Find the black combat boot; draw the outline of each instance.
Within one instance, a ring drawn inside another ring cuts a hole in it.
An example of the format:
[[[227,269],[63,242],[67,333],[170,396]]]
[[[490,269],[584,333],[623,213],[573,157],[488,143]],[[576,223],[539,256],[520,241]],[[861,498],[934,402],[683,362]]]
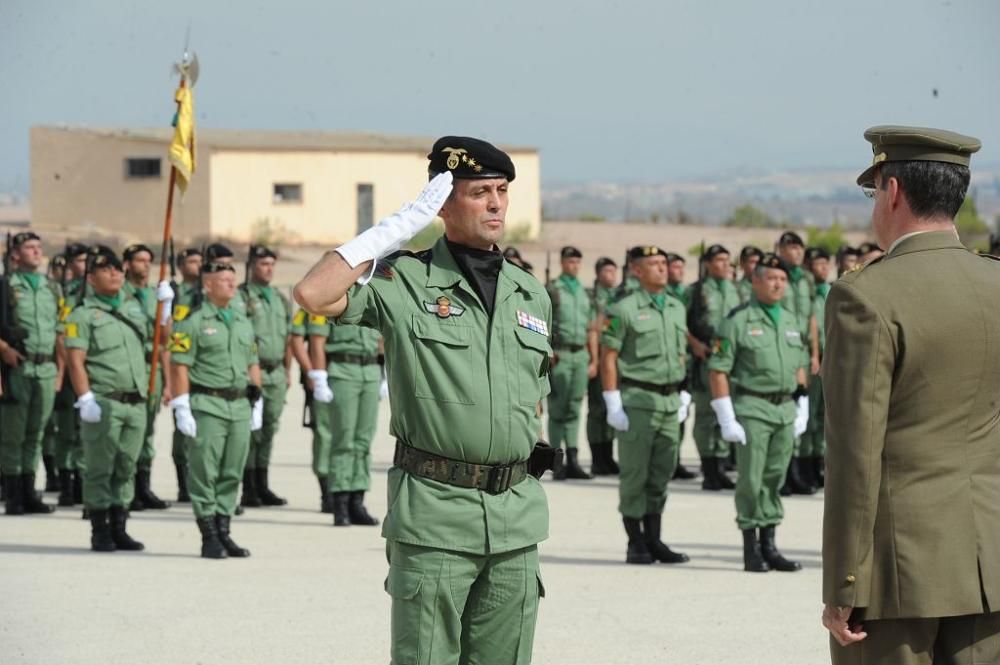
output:
[[[620,474],[620,468],[617,462],[615,461],[613,453],[613,447],[614,449],[613,441],[608,442],[607,460],[611,468],[611,474],[616,476]]]
[[[245,558],[250,556],[250,551],[241,547],[233,541],[230,535],[230,516],[226,515],[216,515],[215,519],[219,542],[220,542],[228,556],[236,558]]]
[[[135,494],[145,509],[160,510],[164,510],[170,508],[170,503],[162,500],[151,489],[151,468],[138,468],[136,475],[136,485]]]
[[[328,476],[317,476],[320,488],[321,504],[321,513],[327,514],[331,514],[334,512],[332,495],[329,490],[328,485]]]
[[[201,558],[220,559],[227,558],[227,552],[220,540],[215,518],[213,517],[207,517],[197,518],[197,523],[202,536]]]
[[[802,467],[800,458],[793,457],[790,462],[787,473],[786,485],[792,494],[803,495],[813,495],[818,491],[817,487],[809,484],[802,474]]]
[[[370,514],[364,505],[364,491],[354,491],[349,494],[348,507],[350,523],[354,525],[374,526],[379,524],[379,520]]]
[[[577,459],[578,450],[575,448],[566,448],[566,477],[570,479],[576,479],[589,480],[593,478],[592,476],[579,466]]]
[[[717,457],[712,459],[714,460],[717,474],[717,479],[721,490],[731,490],[735,489],[735,485],[725,472],[726,458],[721,458]]]
[[[6,501],[7,495],[5,481],[5,477],[0,474],[0,501]]]
[[[44,503],[39,496],[35,489],[35,474],[31,473],[21,474],[22,492],[22,500],[25,514],[49,514],[55,512],[55,506]]]
[[[67,469],[60,469],[59,474],[60,492],[57,501],[57,505],[63,507],[70,507],[74,505],[73,498],[73,486],[74,480],[72,471]]]
[[[697,478],[697,474],[689,469],[678,461],[673,474],[672,479],[685,480],[691,480]]]
[[[643,527],[646,545],[650,554],[655,561],[670,564],[678,564],[688,562],[689,558],[686,554],[672,551],[660,538],[662,514],[648,514],[643,517]]]
[[[6,490],[5,509],[5,514],[10,516],[23,515],[25,511],[24,508],[23,494],[20,475],[4,475],[4,486]]]
[[[561,481],[566,480],[567,476],[567,459],[568,449],[563,456],[557,459],[557,462],[552,470],[552,475],[554,480]]]
[[[610,443],[606,442],[591,442],[590,447],[592,454],[592,463],[591,472],[593,476],[611,475],[612,470],[608,460],[610,456]]]
[[[88,512],[92,530],[91,541],[91,549],[96,552],[114,552],[117,548],[111,532],[111,527],[109,523],[109,511],[105,509],[93,509]]]
[[[642,532],[642,524],[639,519],[626,517],[623,516],[623,522],[628,539],[626,559],[626,563],[633,564],[653,564],[653,558],[649,551],[647,544]]]
[[[769,567],[762,554],[760,544],[757,538],[757,533],[756,529],[747,529],[742,531],[743,539],[744,570],[748,572],[769,572]]]
[[[52,455],[43,455],[43,463],[46,474],[45,492],[59,492],[59,481],[54,456]]]
[[[334,521],[333,526],[350,526],[351,522],[349,504],[350,496],[350,492],[333,492],[332,495]]]
[[[256,480],[256,469],[245,469],[243,476],[243,490],[240,505],[244,507],[260,507],[263,505],[257,491]]]
[[[793,572],[801,570],[802,566],[799,562],[786,559],[779,551],[776,546],[775,539],[775,526],[760,527],[760,551],[764,559],[770,568],[782,572]]]
[[[261,502],[264,506],[283,506],[287,504],[287,500],[273,493],[269,487],[269,473],[267,467],[256,469],[257,492]]]
[[[811,460],[813,471],[813,475],[819,488],[825,488],[825,457],[823,456],[812,457]]]
[[[82,473],[78,470],[73,470],[73,485],[72,496],[74,505],[78,505],[83,504],[83,482]]]
[[[124,507],[118,506],[112,506],[110,509],[110,520],[111,536],[115,546],[118,550],[127,551],[143,551],[144,547],[143,543],[136,541],[127,533],[126,528],[129,513]]]
[[[701,467],[703,475],[702,485],[701,486],[703,491],[719,491],[722,489],[718,478],[718,472],[714,458],[706,457],[701,460]]]
[[[175,463],[175,467],[178,489],[178,494],[177,503],[190,503],[190,497],[187,486],[187,471],[188,471],[186,463],[179,464]]]

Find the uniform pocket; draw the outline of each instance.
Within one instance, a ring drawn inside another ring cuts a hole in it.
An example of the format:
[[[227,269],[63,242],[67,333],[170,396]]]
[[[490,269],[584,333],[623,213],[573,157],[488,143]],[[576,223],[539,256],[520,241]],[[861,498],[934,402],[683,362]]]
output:
[[[769,334],[764,334],[756,336],[747,336],[744,346],[749,356],[751,366],[756,369],[767,369],[774,365],[777,351],[775,341],[773,335]]]
[[[546,382],[544,377],[548,372],[549,358],[551,354],[551,348],[549,340],[546,336],[517,326],[514,330],[518,343],[518,379],[519,403],[523,405],[532,406],[540,401],[542,394],[542,388]]]
[[[634,325],[633,330],[636,335],[634,345],[636,358],[647,358],[656,356],[662,354],[663,350],[663,337],[660,325],[655,321],[652,320],[644,322],[638,322]]]
[[[426,320],[426,316],[414,315],[413,323],[415,363],[416,367],[414,393],[417,398],[461,404],[475,404],[474,396],[470,344],[472,331],[471,327]]]
[[[96,350],[107,350],[122,346],[124,341],[118,326],[113,325],[114,319],[103,317],[92,325],[91,332],[91,343]]]
[[[421,628],[422,603],[420,593],[424,575],[422,570],[403,568],[391,565],[385,583],[385,590],[392,597],[391,618],[391,659],[393,664],[404,665],[415,665],[418,660]]]

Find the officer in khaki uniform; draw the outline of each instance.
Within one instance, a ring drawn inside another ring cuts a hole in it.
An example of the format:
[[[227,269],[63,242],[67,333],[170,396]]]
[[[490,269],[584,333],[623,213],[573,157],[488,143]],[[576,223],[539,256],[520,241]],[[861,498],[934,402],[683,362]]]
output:
[[[185,436],[186,458],[188,462],[188,486],[194,512],[202,537],[201,555],[205,558],[248,557],[250,552],[236,544],[230,536],[230,522],[237,506],[237,495],[249,448],[250,432],[262,426],[261,378],[253,327],[243,313],[229,307],[237,292],[234,268],[230,264],[206,263],[202,267],[204,301],[181,319],[177,314],[170,340],[172,384],[177,395],[171,402],[178,428]]]
[[[549,510],[538,476],[552,465],[554,449],[535,445],[541,426],[537,404],[548,395],[551,304],[543,286],[528,273],[504,259],[496,244],[501,238],[514,166],[507,155],[484,141],[447,136],[435,143],[429,156],[432,179],[417,200],[323,258],[296,287],[295,297],[306,310],[335,318],[336,324],[363,325],[383,333],[392,412],[391,431],[397,440],[395,463],[389,472],[388,513],[383,524],[390,564],[385,588],[392,598],[392,662],[425,665],[446,662],[529,664],[541,590],[536,544],[547,537]],[[416,254],[392,253],[432,221],[439,209],[447,234],[430,249]]]
[[[597,375],[597,336],[593,326],[595,314],[591,300],[578,278],[582,254],[576,247],[566,246],[560,251],[561,275],[546,286],[553,306],[552,342],[554,353],[550,377],[551,391],[548,397],[548,433],[550,445],[557,447],[566,446],[566,465],[556,474],[556,479],[579,479],[588,480],[593,477],[580,467],[577,460],[579,428],[582,402],[587,390],[587,380]]]
[[[800,570],[801,565],[782,556],[776,547],[775,531],[785,515],[779,493],[792,452],[795,438],[805,430],[809,411],[804,362],[805,344],[798,319],[781,304],[788,281],[789,265],[775,255],[765,255],[757,265],[753,277],[754,295],[748,303],[732,311],[720,327],[708,365],[712,402],[724,440],[737,443],[737,464],[739,472],[735,493],[737,524],[743,535],[745,571],[766,572],[771,569],[790,572]]]
[[[606,411],[602,395],[603,389],[599,374],[588,381],[588,406],[586,424],[586,432],[592,455],[592,465],[591,472],[595,475],[617,475],[620,469],[614,459],[613,450],[615,431],[606,421]],[[616,283],[618,279],[617,265],[610,257],[600,257],[595,264],[595,283],[590,295],[595,315],[595,330],[600,331],[605,312],[616,297]]]
[[[145,356],[147,318],[138,301],[123,294],[124,273],[122,265],[111,248],[95,244],[89,251],[86,283],[93,289],[80,306],[74,308],[65,325],[65,346],[67,350],[69,375],[78,398],[75,404],[81,421],[81,437],[86,462],[83,479],[84,504],[91,523],[91,549],[101,552],[143,550],[144,546],[127,533],[128,508],[133,498],[136,466],[146,431],[148,377]]]
[[[980,148],[979,140],[944,130],[896,126],[868,128],[864,136],[873,145],[873,164],[857,181],[874,200],[872,222],[880,246],[887,248],[886,255],[836,281],[828,294],[823,382],[826,401],[827,471],[823,539],[823,578],[824,624],[831,632],[832,661],[839,664],[956,665],[1000,662],[1000,431],[997,401],[1000,394],[1000,354],[996,343],[1000,328],[1000,260],[972,254],[959,242],[953,222],[968,190],[970,156]]]
[[[0,351],[8,376],[7,388],[10,392],[0,404],[0,464],[6,496],[5,511],[6,515],[45,514],[53,512],[53,507],[41,501],[35,489],[35,475],[40,457],[45,425],[52,413],[57,373],[56,340],[58,312],[57,293],[51,286],[46,276],[38,272],[42,262],[42,242],[37,234],[27,231],[15,235],[11,242],[11,260],[17,267],[3,276],[2,288],[6,289],[8,329],[1,332]]]
[[[661,249],[647,246],[633,248],[629,253],[630,260],[636,268],[640,289],[616,301],[609,307],[601,338],[601,373],[608,423],[618,431],[620,468],[619,507],[628,540],[626,562],[635,564],[666,563],[684,563],[690,559],[685,554],[673,551],[660,540],[662,514],[667,498],[667,485],[678,462],[680,442],[680,423],[684,418],[680,393],[686,372],[687,327],[684,304],[667,293],[668,254]]]
[[[199,248],[186,248],[177,255],[175,261],[181,276],[181,281],[174,283],[173,316],[180,321],[187,316],[196,304],[196,298],[200,298],[200,274],[203,261],[203,254]],[[172,440],[172,459],[174,463],[178,487],[178,503],[186,503],[191,500],[187,488],[187,462],[184,447],[184,435],[176,429],[176,422]],[[169,345],[165,348],[169,354]]]

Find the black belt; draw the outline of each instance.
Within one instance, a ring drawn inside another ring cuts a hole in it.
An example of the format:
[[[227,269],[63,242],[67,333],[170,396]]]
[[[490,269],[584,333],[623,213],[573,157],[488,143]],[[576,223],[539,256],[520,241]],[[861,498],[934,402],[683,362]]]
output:
[[[328,354],[328,361],[335,362],[355,364],[365,366],[378,363],[378,355],[367,356],[334,352]]]
[[[246,398],[247,394],[246,389],[224,388],[211,388],[195,384],[190,384],[190,394],[202,394],[221,398],[230,401],[235,401],[242,398]]]
[[[558,344],[554,346],[555,351],[560,351],[577,352],[586,348],[585,345],[579,344]]]
[[[108,393],[100,395],[104,398],[127,404],[136,404],[143,403],[146,399],[138,392],[128,392],[117,391]]]
[[[741,387],[736,387],[737,394],[747,395],[756,397],[777,405],[787,401],[793,401],[793,395],[785,393],[763,393],[751,390]]]
[[[678,392],[681,384],[657,384],[635,380],[623,377],[619,379],[620,386],[629,386],[664,395],[669,395]]]
[[[459,487],[481,490],[494,495],[501,494],[525,479],[528,474],[528,461],[522,461],[504,465],[492,465],[474,464],[437,455],[414,448],[397,440],[393,465],[415,475]]]
[[[37,364],[41,364],[55,361],[54,355],[48,354],[37,354],[28,354],[25,356],[25,360],[32,363]]]
[[[261,369],[266,372],[271,372],[277,369],[278,367],[283,366],[283,361],[270,362],[264,361],[260,361],[259,365]]]

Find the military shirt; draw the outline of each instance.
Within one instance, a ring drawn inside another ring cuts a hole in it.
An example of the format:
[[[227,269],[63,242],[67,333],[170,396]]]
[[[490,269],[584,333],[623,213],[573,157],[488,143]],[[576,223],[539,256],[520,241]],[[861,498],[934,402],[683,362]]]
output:
[[[808,323],[812,310],[813,288],[812,283],[800,267],[797,279],[794,275],[789,275],[787,288],[782,301],[783,307],[792,313],[798,318],[801,331],[808,331]]]
[[[821,357],[824,351],[826,342],[825,327],[825,307],[830,288],[829,284],[824,283],[817,286],[815,292],[816,294],[813,300],[812,314],[817,320],[819,349]]]
[[[668,284],[666,288],[667,293],[680,301],[685,305],[687,305],[689,301],[689,294],[690,288],[680,283],[676,284]]]
[[[744,276],[744,277],[738,280],[735,284],[741,304],[748,302],[751,298],[753,294],[752,282],[749,277]]]
[[[249,284],[246,289],[240,289],[246,304],[246,313],[253,327],[259,359],[261,363],[262,382],[265,387],[285,383],[285,371],[284,362],[291,322],[291,306],[285,296],[276,289],[256,284]],[[265,370],[264,365],[274,366],[269,370]]]
[[[774,424],[783,425],[793,423],[796,415],[796,404],[791,398],[776,405],[762,398],[742,392],[741,388],[758,393],[792,395],[798,388],[798,371],[804,367],[804,340],[796,319],[782,306],[777,326],[754,296],[751,301],[732,311],[720,327],[708,365],[709,370],[721,372],[728,375],[735,411],[738,416],[755,418]]]
[[[289,328],[289,333],[296,336],[305,337],[307,333],[306,331],[309,315],[304,309],[298,309],[292,319]]]
[[[379,381],[381,377],[381,367],[377,364],[363,364],[337,361],[330,355],[336,353],[370,358],[377,356],[380,336],[377,331],[367,327],[347,325],[333,325],[324,316],[311,316],[308,322],[306,334],[326,337],[324,348],[328,356],[327,372],[330,378],[363,382]]]
[[[137,392],[146,397],[148,389],[148,375],[145,355],[147,318],[138,301],[132,298],[123,298],[117,309],[94,296],[87,296],[82,305],[73,309],[66,322],[64,344],[67,349],[81,349],[86,351],[85,366],[91,389],[96,395],[105,395],[112,392]]]
[[[611,304],[600,340],[602,346],[618,352],[618,377],[661,385],[681,383],[686,373],[686,361],[687,329],[684,305],[674,297],[666,297],[661,311],[648,291],[641,289]],[[623,386],[622,399],[624,407],[652,410],[678,411],[680,405],[679,393],[675,392],[665,395],[632,386]]]
[[[190,383],[210,388],[245,390],[249,382],[248,369],[259,362],[252,324],[241,311],[231,310],[231,321],[227,323],[217,307],[207,300],[184,317],[176,314],[169,347],[172,363],[187,366]],[[227,400],[221,397],[191,393],[191,409],[231,420],[249,419],[250,415],[250,402],[246,399]]]
[[[123,297],[134,299],[139,305],[146,317],[144,328],[146,335],[145,351],[147,359],[152,352],[152,346],[155,329],[156,312],[158,300],[156,299],[155,288],[147,286],[137,287],[126,281],[122,289]]]
[[[698,283],[688,291],[689,301],[687,305],[687,319],[689,329],[693,335],[703,342],[710,343],[714,338],[715,332],[730,312],[740,304],[739,295],[733,283],[727,279],[706,278]]]
[[[40,274],[37,288],[33,288],[22,272],[13,270],[9,276],[8,284],[14,303],[14,316],[13,327],[19,328],[26,335],[23,341],[13,346],[28,355],[39,354],[54,356],[59,312],[58,297],[57,293],[46,276]],[[25,377],[50,378],[58,373],[54,361],[38,364],[30,362],[20,363]]]
[[[602,286],[598,284],[593,287],[589,292],[591,298],[592,306],[596,316],[602,316],[610,304],[614,301],[616,289]]]
[[[563,275],[549,283],[547,290],[552,303],[553,325],[551,337],[553,346],[557,352],[564,346],[586,346],[588,333],[594,317],[594,311],[590,298],[578,279]]]
[[[197,284],[193,284],[183,281],[178,283],[174,283],[174,291],[173,314],[175,318],[183,318],[187,316],[194,304],[195,296],[198,290]]]
[[[486,464],[502,464],[528,460],[542,426],[536,408],[549,391],[551,304],[543,286],[526,271],[505,260],[498,277],[492,317],[487,313],[441,237],[432,248],[418,254],[400,253],[379,261],[379,267],[370,283],[350,289],[347,309],[335,323],[364,326],[380,331],[384,339],[387,375],[392,407],[390,430],[393,436],[420,450],[458,460]],[[505,552],[533,545],[548,537],[548,510],[543,488],[532,475],[500,495],[440,483],[392,468],[389,473],[389,509],[381,533],[390,540],[477,554]]]

